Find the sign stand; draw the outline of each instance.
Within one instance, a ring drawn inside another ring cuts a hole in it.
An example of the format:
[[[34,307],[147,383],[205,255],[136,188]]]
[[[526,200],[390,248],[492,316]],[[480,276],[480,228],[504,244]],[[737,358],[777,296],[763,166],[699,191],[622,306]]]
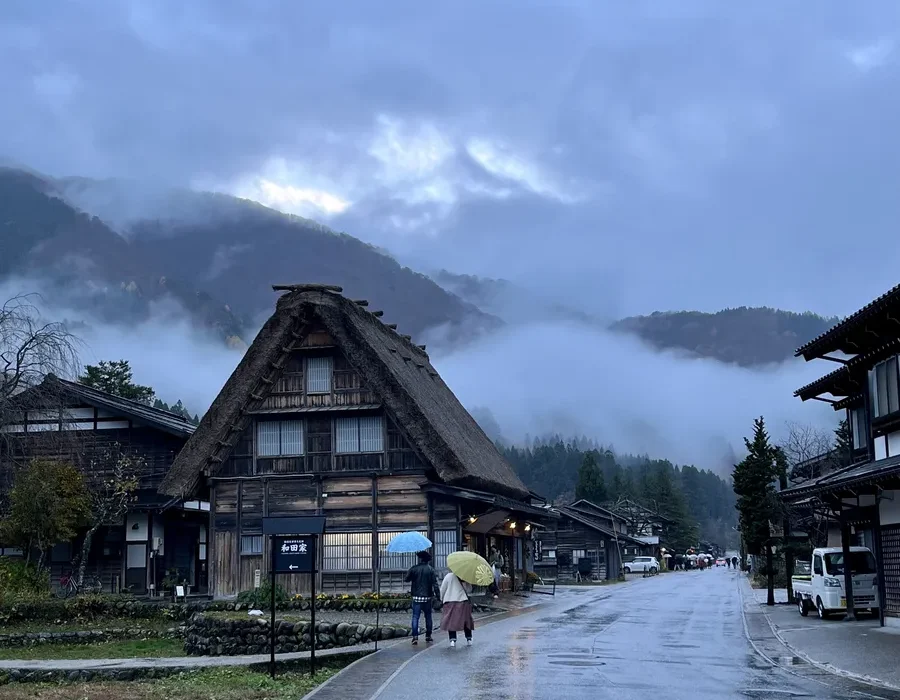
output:
[[[316,620],[316,583],[319,539],[325,532],[325,518],[321,516],[299,516],[295,517],[263,517],[263,534],[270,536],[271,545],[270,568],[270,603],[271,607],[270,630],[270,674],[274,679],[276,670],[275,654],[276,642],[276,574],[310,574],[311,579],[310,626],[310,675],[315,675]]]

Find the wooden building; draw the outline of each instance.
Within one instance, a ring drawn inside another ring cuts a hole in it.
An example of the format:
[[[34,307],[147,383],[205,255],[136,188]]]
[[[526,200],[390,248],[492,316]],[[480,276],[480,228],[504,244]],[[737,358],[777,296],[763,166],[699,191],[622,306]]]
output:
[[[140,595],[159,587],[168,570],[179,571],[178,578],[200,592],[206,588],[206,548],[208,504],[186,502],[158,495],[157,488],[195,427],[180,416],[50,375],[40,384],[15,396],[6,423],[0,426],[0,493],[8,493],[16,469],[36,458],[57,460],[72,464],[84,474],[88,487],[108,470],[119,455],[136,455],[142,463],[136,500],[122,525],[102,528],[94,538],[86,573],[100,578],[105,591],[128,591]],[[54,546],[50,556],[51,577],[55,581],[72,571],[73,561],[80,553],[80,541]],[[0,555],[22,555],[18,550],[0,546]]]
[[[900,355],[900,289],[900,284],[797,350],[805,360],[824,359],[838,365],[837,369],[796,391],[794,395],[804,400],[816,400],[828,403],[848,420],[853,441],[845,455],[826,455],[806,466],[806,478],[779,493],[782,499],[802,512],[817,514],[819,521],[835,523],[826,536],[828,546],[865,545],[873,551],[877,562],[882,624],[900,627],[900,373],[897,368]]]
[[[667,542],[668,528],[675,523],[670,519],[645,506],[630,499],[620,499],[616,503],[607,505],[608,510],[624,518],[626,522],[626,531],[628,535],[642,544],[643,546],[635,544],[625,547],[623,551],[624,560],[629,561],[636,556],[655,556],[659,558],[663,556],[662,548],[666,546]]]
[[[564,581],[574,580],[579,569],[579,561],[586,560],[590,562],[591,575],[601,580],[613,580],[617,578],[623,563],[626,549],[642,547],[643,543],[627,535],[627,522],[625,518],[582,498],[568,506],[557,506],[552,509],[560,515],[557,521],[542,528],[536,536],[535,573],[542,577]]]
[[[491,543],[499,546],[510,563],[511,578],[521,580],[531,561],[531,526],[548,518],[547,510],[533,503],[530,493],[433,367],[424,348],[380,320],[381,313],[342,296],[340,288],[318,285],[274,287],[285,294],[173,465],[161,488],[170,498],[210,498],[212,506],[210,553],[212,594],[224,598],[254,587],[257,572],[268,572],[268,548],[261,530],[263,516],[325,515],[328,529],[320,556],[319,591],[371,591],[380,582],[383,591],[399,587],[414,556],[387,556],[385,546],[398,531],[418,530],[434,541],[435,567],[443,570],[449,553],[464,547],[486,554]],[[295,575],[281,581],[290,591],[306,592],[311,581]]]

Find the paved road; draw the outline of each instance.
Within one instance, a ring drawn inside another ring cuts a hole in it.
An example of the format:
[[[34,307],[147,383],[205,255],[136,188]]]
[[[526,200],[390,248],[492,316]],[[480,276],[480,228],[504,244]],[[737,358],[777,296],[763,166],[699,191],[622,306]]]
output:
[[[393,677],[365,692],[365,697],[386,700],[435,700],[455,697],[469,700],[614,698],[618,700],[657,697],[681,700],[811,697],[828,700],[874,697],[894,700],[900,696],[841,679],[765,651],[777,663],[774,667],[756,652],[745,635],[739,574],[723,568],[706,571],[676,572],[619,586],[563,592],[555,601],[535,612],[521,614],[476,629],[474,647],[449,648],[444,634],[432,649],[411,655]],[[753,615],[759,604],[748,600],[748,617],[758,624],[766,618]]]

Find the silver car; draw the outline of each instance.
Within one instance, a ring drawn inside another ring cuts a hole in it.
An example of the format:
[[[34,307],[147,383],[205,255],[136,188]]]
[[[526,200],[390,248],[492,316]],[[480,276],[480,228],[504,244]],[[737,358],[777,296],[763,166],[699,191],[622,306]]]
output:
[[[625,563],[623,567],[626,574],[636,572],[642,572],[654,574],[658,572],[660,567],[658,561],[655,557],[647,556],[638,556],[633,561]]]

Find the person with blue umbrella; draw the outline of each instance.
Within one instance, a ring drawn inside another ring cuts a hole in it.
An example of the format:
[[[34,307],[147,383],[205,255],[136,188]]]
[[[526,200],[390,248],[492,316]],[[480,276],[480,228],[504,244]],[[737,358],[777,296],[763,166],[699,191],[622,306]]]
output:
[[[431,555],[424,550],[417,553],[418,563],[409,570],[405,580],[410,583],[412,602],[412,645],[418,645],[420,615],[424,612],[426,628],[425,641],[429,643],[433,642],[433,616],[432,599],[440,596],[436,573],[430,563]]]

